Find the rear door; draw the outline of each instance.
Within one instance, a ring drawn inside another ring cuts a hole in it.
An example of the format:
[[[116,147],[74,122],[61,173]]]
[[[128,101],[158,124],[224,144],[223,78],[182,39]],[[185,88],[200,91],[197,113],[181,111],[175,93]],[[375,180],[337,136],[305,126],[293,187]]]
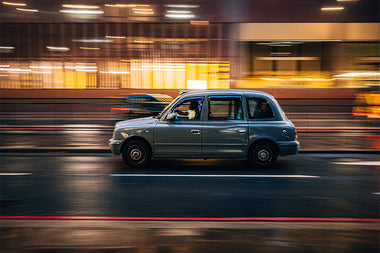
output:
[[[248,122],[244,115],[242,96],[223,96],[219,95],[217,96],[210,96],[207,101],[208,115],[206,115],[203,127],[202,145],[204,157],[245,157],[248,143]]]

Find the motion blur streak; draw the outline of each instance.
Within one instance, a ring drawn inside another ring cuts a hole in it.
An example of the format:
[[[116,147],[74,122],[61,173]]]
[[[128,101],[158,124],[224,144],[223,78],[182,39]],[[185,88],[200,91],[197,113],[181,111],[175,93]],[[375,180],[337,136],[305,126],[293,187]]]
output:
[[[232,177],[253,178],[319,178],[319,176],[305,175],[216,175],[203,175],[183,174],[112,174],[109,176],[118,177]]]
[[[163,221],[167,220],[184,221],[267,221],[290,222],[353,222],[380,222],[380,219],[353,218],[327,218],[305,217],[228,217],[224,218],[204,217],[118,217],[84,216],[0,216],[0,219],[6,220],[9,219],[39,220],[148,220]]]

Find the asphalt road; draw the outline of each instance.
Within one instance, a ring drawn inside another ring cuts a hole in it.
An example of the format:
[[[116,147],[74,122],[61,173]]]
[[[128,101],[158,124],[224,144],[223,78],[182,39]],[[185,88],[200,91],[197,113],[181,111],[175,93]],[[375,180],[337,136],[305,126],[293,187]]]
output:
[[[1,175],[2,215],[95,216],[126,217],[140,216],[153,217],[308,217],[377,218],[379,213],[379,161],[376,156],[366,155],[357,156],[349,155],[345,158],[341,155],[332,156],[300,155],[281,158],[275,168],[268,170],[252,169],[245,160],[156,160],[148,168],[140,169],[128,168],[122,161],[121,157],[103,154],[92,155],[50,154],[1,154]]]
[[[74,252],[92,252],[96,249],[102,252],[145,252],[149,247],[150,252],[229,252],[233,248],[238,252],[250,252],[257,250],[270,252],[324,252],[359,252],[377,252],[379,248],[379,200],[380,193],[379,176],[380,160],[376,155],[344,154],[327,155],[309,154],[280,158],[275,168],[268,170],[251,168],[245,160],[190,160],[174,159],[156,160],[146,169],[131,169],[124,165],[120,157],[107,154],[20,154],[2,153],[1,158],[0,188],[1,198],[1,252],[64,252],[71,247]],[[131,236],[127,239],[120,235]]]
[[[196,160],[170,159],[153,161],[149,167],[142,169],[130,169],[123,163],[121,157],[111,155],[107,145],[115,122],[122,119],[109,113],[109,100],[99,103],[46,101],[39,103],[12,100],[9,104],[1,104],[0,149],[0,252],[7,252],[186,252],[380,252],[380,233],[379,134],[379,120],[353,119],[350,113],[352,101],[300,101],[285,101],[285,110],[297,127],[303,154],[281,158],[272,170],[252,169],[245,160]]]

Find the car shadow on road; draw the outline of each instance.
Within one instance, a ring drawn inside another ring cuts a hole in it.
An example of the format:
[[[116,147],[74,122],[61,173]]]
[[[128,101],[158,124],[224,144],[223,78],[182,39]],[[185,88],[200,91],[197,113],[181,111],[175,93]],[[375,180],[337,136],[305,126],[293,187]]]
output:
[[[132,168],[125,165],[124,167],[112,172],[115,173],[144,173],[151,174],[166,173],[203,173],[201,174],[210,173],[225,173],[229,174],[238,173],[272,173],[286,170],[286,169],[291,167],[288,161],[279,159],[271,168],[259,168],[253,167],[244,159],[201,159],[153,159],[148,166],[141,168]]]

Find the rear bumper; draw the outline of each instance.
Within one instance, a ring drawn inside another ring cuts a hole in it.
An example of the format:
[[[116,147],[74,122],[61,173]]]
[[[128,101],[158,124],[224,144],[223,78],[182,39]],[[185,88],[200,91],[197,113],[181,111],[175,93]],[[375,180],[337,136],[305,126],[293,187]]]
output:
[[[287,141],[285,142],[279,142],[278,145],[280,150],[280,154],[281,156],[294,155],[298,153],[299,147],[299,142],[297,141]]]

